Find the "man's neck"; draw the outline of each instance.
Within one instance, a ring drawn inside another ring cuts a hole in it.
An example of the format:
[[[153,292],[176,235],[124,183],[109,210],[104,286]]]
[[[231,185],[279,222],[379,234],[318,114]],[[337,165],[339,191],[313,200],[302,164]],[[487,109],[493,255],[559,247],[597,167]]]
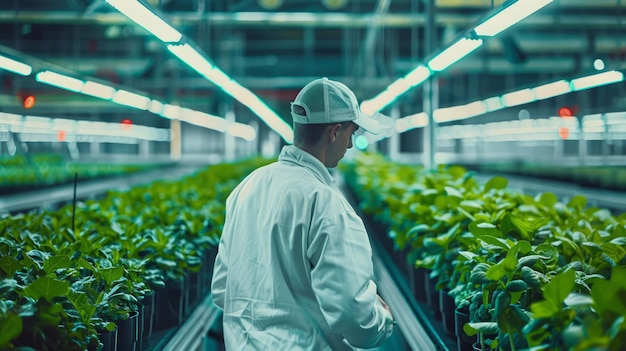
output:
[[[293,145],[304,151],[310,154],[319,160],[322,164],[326,165],[326,154],[324,148],[319,145],[308,146],[301,144],[295,144]]]

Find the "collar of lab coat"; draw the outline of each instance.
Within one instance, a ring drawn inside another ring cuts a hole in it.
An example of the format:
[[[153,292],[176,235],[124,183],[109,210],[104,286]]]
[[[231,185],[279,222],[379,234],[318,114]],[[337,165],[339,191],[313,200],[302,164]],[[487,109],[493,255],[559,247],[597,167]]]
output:
[[[323,163],[314,156],[303,150],[293,145],[288,145],[283,147],[279,156],[278,161],[284,163],[294,164],[311,170],[320,181],[327,185],[332,186],[334,183],[334,179],[327,168],[323,164]]]

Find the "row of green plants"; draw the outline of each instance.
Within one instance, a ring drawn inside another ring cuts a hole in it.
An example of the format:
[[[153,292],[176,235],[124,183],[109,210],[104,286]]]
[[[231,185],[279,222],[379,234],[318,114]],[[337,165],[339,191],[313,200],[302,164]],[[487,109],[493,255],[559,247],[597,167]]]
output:
[[[484,172],[495,172],[514,175],[518,175],[549,179],[574,183],[579,185],[614,190],[626,190],[626,170],[624,167],[610,166],[597,166],[589,167],[575,166],[571,167],[528,163],[509,163],[487,164],[472,166],[478,170]]]
[[[548,191],[532,196],[507,189],[507,179],[498,175],[481,185],[471,173],[458,166],[441,166],[433,171],[391,162],[379,155],[362,154],[344,170],[350,186],[357,196],[363,211],[385,226],[397,249],[407,253],[415,268],[425,267],[438,288],[453,297],[457,309],[469,313],[470,321],[463,327],[466,334],[479,336],[477,347],[483,350],[588,350],[592,349],[622,350],[626,342],[626,214],[614,215],[607,209],[588,207],[584,196],[576,196],[564,202]]]
[[[56,210],[39,210],[17,215],[4,215],[0,221],[0,350],[64,350],[101,350],[100,334],[116,329],[116,322],[128,319],[131,314],[139,310],[143,300],[167,282],[180,282],[187,274],[200,270],[205,252],[217,243],[223,225],[225,199],[240,179],[267,160],[254,159],[238,163],[215,165],[177,181],[159,181],[122,192],[110,191],[101,199],[77,203],[74,211],[73,204],[68,204]]]
[[[137,164],[124,164],[66,161],[62,156],[53,154],[38,154],[26,156],[18,154],[11,157],[5,156],[0,158],[0,192],[5,193],[31,189],[37,187],[47,186],[72,182],[77,174],[79,180],[98,178],[106,176],[117,176],[160,167],[164,165],[155,163]]]

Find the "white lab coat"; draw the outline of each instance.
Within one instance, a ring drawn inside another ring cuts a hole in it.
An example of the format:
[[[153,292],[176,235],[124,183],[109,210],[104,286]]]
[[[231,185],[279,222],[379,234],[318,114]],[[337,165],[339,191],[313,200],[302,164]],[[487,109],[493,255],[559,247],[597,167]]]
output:
[[[277,162],[256,170],[238,185],[226,201],[226,220],[216,259],[212,284],[212,293],[215,304],[224,311],[223,326],[226,350],[353,350],[357,347],[369,348],[378,346],[392,334],[392,318],[377,299],[377,288],[373,280],[372,253],[367,233],[361,220],[335,185],[332,176],[322,163],[313,156],[294,146],[284,146]]]

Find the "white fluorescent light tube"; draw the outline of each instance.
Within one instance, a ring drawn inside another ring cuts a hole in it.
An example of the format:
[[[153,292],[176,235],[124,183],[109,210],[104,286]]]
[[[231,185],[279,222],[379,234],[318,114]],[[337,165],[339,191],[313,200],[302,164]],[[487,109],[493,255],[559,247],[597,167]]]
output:
[[[518,91],[509,93],[502,95],[502,101],[505,107],[510,107],[525,104],[531,102],[536,101],[533,93],[531,89],[524,89]]]
[[[228,134],[245,139],[247,141],[253,141],[256,137],[256,132],[254,128],[248,125],[240,123],[233,123],[228,126],[228,131],[227,129]]]
[[[243,87],[233,80],[226,74],[207,60],[197,51],[187,44],[181,45],[168,45],[167,47],[170,51],[193,69],[215,84],[221,89],[246,106],[254,113],[262,119],[267,125],[278,133],[283,139],[289,143],[293,143],[293,131],[289,125],[257,97],[254,93]]]
[[[10,125],[15,126],[21,126],[23,121],[23,117],[22,115],[7,113],[0,112],[0,124]]]
[[[487,112],[490,112],[502,109],[504,107],[502,103],[502,101],[500,97],[493,97],[483,100],[483,102],[487,108]]]
[[[167,45],[167,49],[171,52],[190,67],[202,75],[205,75],[215,67],[196,50],[188,44],[176,45],[169,44],[171,45]]]
[[[483,41],[482,39],[478,39],[462,38],[447,48],[442,52],[428,62],[428,67],[434,71],[442,71],[472,52],[482,45]]]
[[[138,109],[147,110],[150,102],[149,98],[145,96],[120,89],[113,95],[113,101],[120,104],[136,108]]]
[[[6,70],[25,76],[29,76],[32,72],[32,67],[29,65],[7,57],[0,55],[0,68]]]
[[[573,91],[578,91],[591,88],[614,83],[624,81],[624,73],[614,70],[579,78],[571,80],[571,84]]]
[[[379,111],[392,102],[398,97],[386,89],[371,99],[363,101],[360,106],[361,111],[369,115],[372,115],[378,111]]]
[[[389,93],[391,95],[395,98],[394,99],[401,95],[408,90],[411,86],[410,82],[403,78],[400,78],[390,84],[386,89]]]
[[[182,111],[182,109],[180,106],[168,104],[165,104],[162,111],[161,116],[170,119],[179,119]]]
[[[25,116],[24,120],[23,127],[28,128],[44,129],[47,130],[51,129],[52,125],[52,119],[48,117],[29,116]]]
[[[360,106],[361,110],[365,113],[371,115],[381,110],[407,91],[425,81],[432,73],[430,69],[424,65],[420,65],[402,78],[400,78],[393,82],[383,91],[373,98],[362,102]]]
[[[293,131],[291,127],[281,118],[262,101],[255,95],[251,93],[253,97],[252,101],[245,100],[240,102],[247,106],[265,122],[271,128],[275,131],[288,143],[293,143]]]
[[[480,36],[494,36],[524,19],[537,11],[552,2],[552,0],[518,0],[513,4],[505,8],[475,27],[476,34]]]
[[[561,95],[566,94],[572,91],[571,87],[569,82],[565,80],[560,80],[562,81],[558,81],[533,88],[532,90],[537,100],[541,100]]]
[[[455,106],[446,108],[442,108],[435,110],[433,116],[434,120],[438,123],[442,123],[451,121],[460,120],[472,117],[483,114],[487,112],[487,107],[483,101],[477,101],[463,105]]]
[[[55,118],[57,119],[53,119],[53,127],[52,129],[56,131],[63,131],[71,133],[73,133],[76,125],[76,121],[67,119]]]
[[[195,125],[222,132],[226,131],[228,127],[228,123],[225,119],[205,113],[198,111],[193,110],[186,108],[182,108],[182,112],[179,118],[182,121]]]
[[[130,19],[154,35],[162,41],[167,43],[172,42],[178,42],[182,39],[182,34],[172,27],[168,23],[138,1],[134,0],[105,0],[111,5]]]
[[[219,86],[225,91],[247,107],[260,118],[272,129],[276,132],[288,143],[293,143],[293,130],[285,121],[272,110],[256,95],[246,88],[232,80],[225,86]]]
[[[71,77],[54,72],[48,70],[37,73],[36,78],[37,81],[61,88],[67,90],[74,92],[80,92],[83,86],[84,82],[81,80]]]
[[[428,125],[428,115],[424,112],[404,117],[397,120],[395,125],[397,133],[402,133],[414,129],[424,127]]]
[[[404,79],[409,82],[413,86],[420,84],[430,77],[431,73],[430,69],[424,65],[419,65],[419,66],[415,68],[415,69],[404,76]]]
[[[149,112],[159,115],[164,111],[164,104],[161,102],[157,100],[154,99],[150,101]]]
[[[83,86],[81,90],[82,93],[103,99],[108,100],[112,100],[115,90],[113,87],[98,83],[90,81],[86,81]]]
[[[207,72],[204,76],[212,82],[220,87],[225,89],[227,92],[231,89],[236,89],[236,87],[230,87],[233,85],[240,85],[234,81],[226,74],[217,67],[213,67],[212,69]]]

